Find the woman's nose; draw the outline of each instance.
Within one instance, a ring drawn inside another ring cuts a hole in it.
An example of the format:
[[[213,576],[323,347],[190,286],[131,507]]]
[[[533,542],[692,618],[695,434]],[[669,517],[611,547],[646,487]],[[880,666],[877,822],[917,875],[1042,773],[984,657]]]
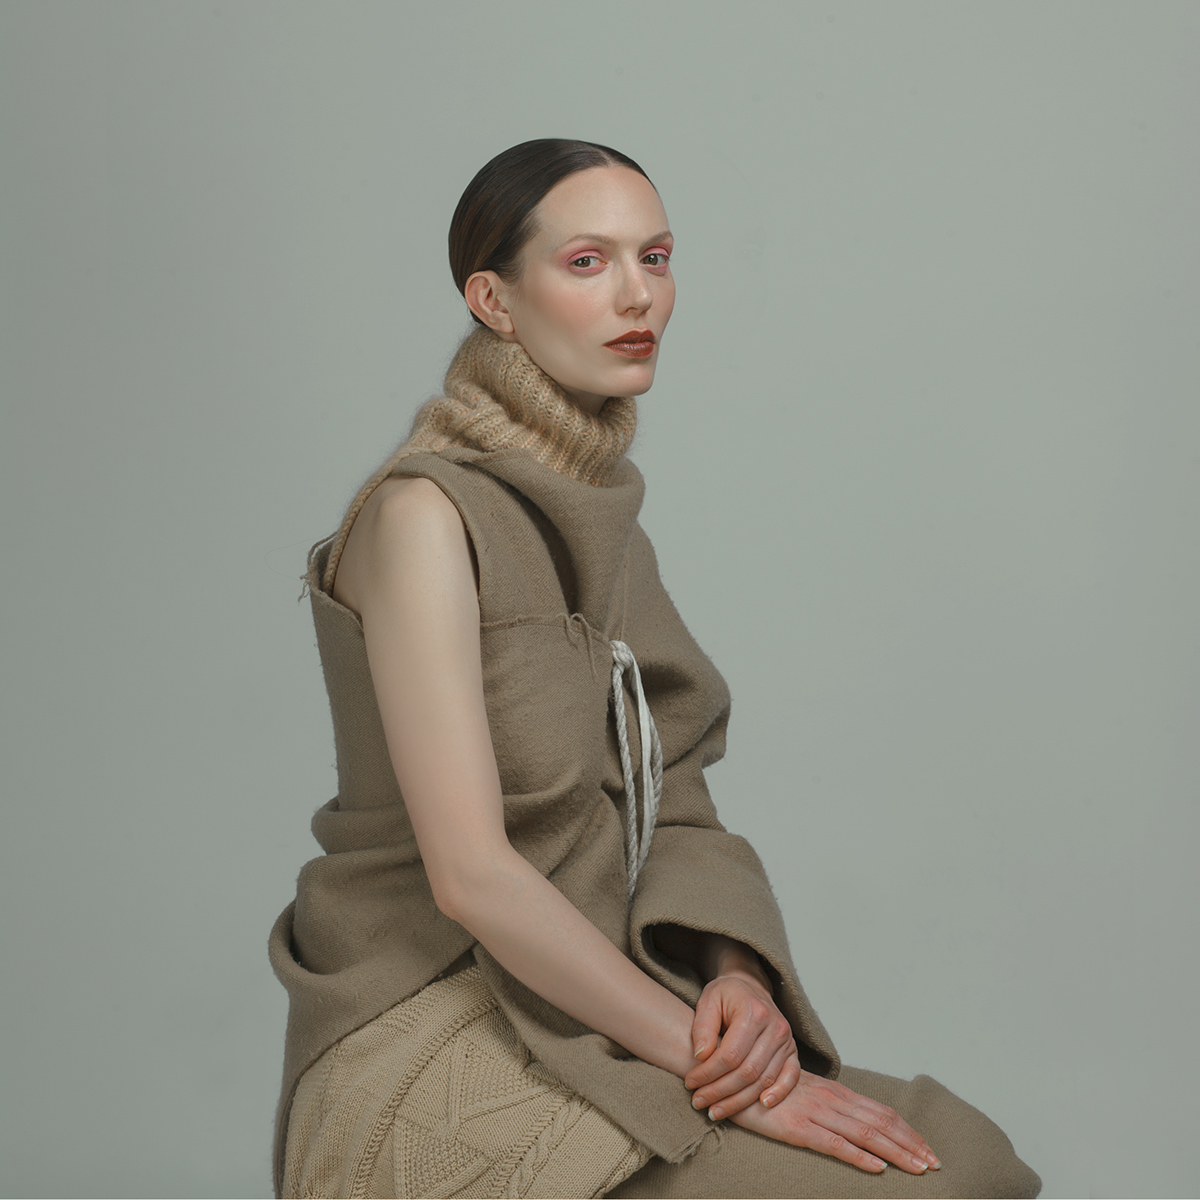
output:
[[[620,311],[643,311],[649,308],[653,299],[653,295],[640,269],[636,269],[624,273],[617,299]]]

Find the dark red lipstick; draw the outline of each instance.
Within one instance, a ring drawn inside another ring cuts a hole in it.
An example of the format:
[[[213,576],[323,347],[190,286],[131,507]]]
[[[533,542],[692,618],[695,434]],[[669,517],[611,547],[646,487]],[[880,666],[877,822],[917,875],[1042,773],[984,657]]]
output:
[[[645,329],[634,329],[606,343],[607,347],[625,356],[639,358],[647,357],[653,352],[655,341],[652,331]]]

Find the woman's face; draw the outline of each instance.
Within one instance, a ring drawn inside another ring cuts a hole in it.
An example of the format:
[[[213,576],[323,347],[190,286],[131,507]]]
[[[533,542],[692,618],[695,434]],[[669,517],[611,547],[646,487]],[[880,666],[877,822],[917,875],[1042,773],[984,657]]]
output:
[[[547,193],[535,211],[538,231],[522,251],[522,273],[514,286],[507,285],[493,272],[478,272],[467,281],[466,295],[472,310],[503,338],[518,341],[542,370],[557,382],[580,408],[595,415],[609,396],[635,396],[647,392],[653,381],[660,341],[674,306],[675,288],[669,261],[673,243],[663,206],[652,184],[642,174],[623,166],[589,168],[566,177]],[[651,335],[629,354],[610,347],[610,343],[635,331]]]

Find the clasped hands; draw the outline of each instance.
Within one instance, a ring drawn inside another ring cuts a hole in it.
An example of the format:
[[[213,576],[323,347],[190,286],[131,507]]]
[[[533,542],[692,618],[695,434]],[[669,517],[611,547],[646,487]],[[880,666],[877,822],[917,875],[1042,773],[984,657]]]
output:
[[[802,1070],[790,1024],[774,1003],[769,988],[751,972],[734,969],[711,979],[700,996],[692,1028],[693,1052],[699,1064],[684,1077],[696,1108],[707,1108],[712,1119],[731,1118],[736,1124],[781,1141],[818,1150],[870,1172],[880,1173],[889,1162],[914,1175],[941,1164],[926,1143],[894,1110],[831,1080]]]
[[[693,1053],[699,1064],[685,1076],[685,1085],[693,1090],[693,1106],[707,1109],[715,1121],[734,1114],[759,1101],[768,1108],[790,1093],[801,1076],[797,1048],[789,1023],[775,1005],[768,989],[746,971],[734,970],[710,980],[698,1001],[692,1028]]]

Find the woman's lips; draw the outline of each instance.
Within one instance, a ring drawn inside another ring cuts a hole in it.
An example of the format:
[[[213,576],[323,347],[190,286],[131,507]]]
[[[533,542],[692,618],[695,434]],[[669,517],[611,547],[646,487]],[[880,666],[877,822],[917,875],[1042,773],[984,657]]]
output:
[[[647,357],[653,352],[655,339],[651,330],[631,330],[626,334],[605,344],[608,348],[627,357],[642,358]]]
[[[649,341],[632,343],[628,342],[611,343],[607,344],[607,348],[628,357],[641,358],[649,356],[654,351],[654,343]]]

